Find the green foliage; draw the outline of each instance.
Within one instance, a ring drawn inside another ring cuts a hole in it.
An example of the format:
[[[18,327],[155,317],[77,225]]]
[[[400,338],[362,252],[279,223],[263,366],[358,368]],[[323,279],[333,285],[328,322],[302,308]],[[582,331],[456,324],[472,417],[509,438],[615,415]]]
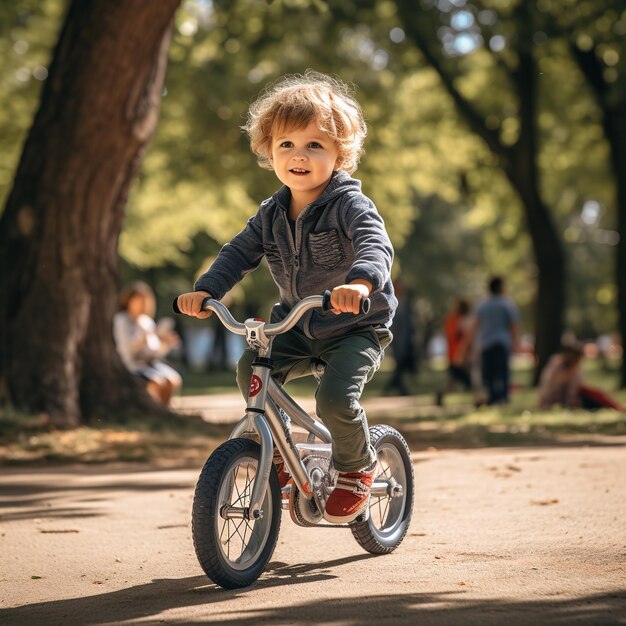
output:
[[[188,287],[197,274],[279,184],[274,175],[257,167],[241,129],[249,103],[265,85],[285,74],[313,68],[354,83],[369,125],[366,153],[356,174],[384,217],[397,250],[397,274],[440,315],[450,296],[461,292],[475,299],[483,292],[485,275],[496,271],[508,275],[512,294],[527,312],[532,308],[535,272],[521,209],[496,159],[459,119],[456,109],[434,73],[411,43],[403,37],[395,1],[234,0],[210,2],[195,0],[184,3],[177,15],[159,127],[129,200],[120,246],[124,279],[144,275],[164,298]],[[542,0],[534,47],[540,67],[540,165],[542,193],[563,234],[571,264],[569,324],[579,333],[590,334],[614,328],[612,250],[597,233],[612,230],[614,222],[613,186],[599,110],[571,56],[568,44],[597,45],[617,90],[623,83],[625,14],[617,11],[618,2]],[[62,0],[17,0],[0,6],[0,197],[6,198],[25,135],[33,116],[43,78],[65,5]],[[484,45],[458,57],[457,85],[508,145],[517,138],[517,104],[510,97],[510,72],[517,60],[508,46],[495,55]],[[493,0],[465,5],[474,16],[489,10],[493,19],[479,23],[484,42],[497,35],[513,36],[515,1]],[[265,271],[259,270],[234,294],[237,302],[263,308],[277,296]],[[589,226],[581,220],[582,205],[590,199],[600,203],[599,221]],[[437,24],[449,29],[451,14]]]
[[[0,89],[0,187],[0,212],[4,205],[4,201],[9,192],[24,138],[35,114],[42,83],[46,76],[52,47],[56,40],[65,3],[60,0],[16,0],[0,4]]]

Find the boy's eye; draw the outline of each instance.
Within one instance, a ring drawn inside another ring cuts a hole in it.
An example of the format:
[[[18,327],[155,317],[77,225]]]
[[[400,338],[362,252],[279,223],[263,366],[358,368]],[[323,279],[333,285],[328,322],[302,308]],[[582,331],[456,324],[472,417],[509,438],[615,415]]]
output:
[[[293,147],[293,143],[290,141],[285,141],[280,144],[280,147],[285,148],[289,148]]]
[[[310,148],[322,148],[321,144],[320,144],[317,142],[310,142],[309,145]]]

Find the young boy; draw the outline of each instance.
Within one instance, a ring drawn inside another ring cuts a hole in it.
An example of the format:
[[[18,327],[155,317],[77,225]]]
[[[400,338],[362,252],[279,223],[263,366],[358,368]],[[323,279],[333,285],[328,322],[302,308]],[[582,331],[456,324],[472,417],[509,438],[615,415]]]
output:
[[[221,298],[265,257],[273,278],[279,288],[280,300],[272,312],[272,322],[283,318],[300,299],[332,289],[331,312],[309,311],[292,331],[276,337],[272,348],[273,376],[282,381],[309,374],[312,359],[321,360],[326,368],[316,394],[317,414],[333,435],[333,465],[339,473],[337,486],[327,501],[326,519],[340,524],[355,520],[365,509],[376,466],[376,455],[370,445],[367,420],[359,401],[364,386],[381,364],[384,348],[391,342],[389,327],[397,304],[390,278],[393,250],[383,222],[372,201],[361,193],[360,182],[348,176],[356,169],[367,128],[360,107],[343,83],[309,70],[304,75],[288,76],[260,96],[250,109],[245,127],[260,166],[273,170],[284,186],[263,203],[244,229],[223,247],[213,265],[194,285],[194,291],[177,297],[181,312],[203,319],[211,314],[199,310],[205,297]],[[237,382],[243,394],[247,396],[254,351],[246,350],[238,365]],[[367,315],[357,315],[361,298],[371,298],[371,309]]]

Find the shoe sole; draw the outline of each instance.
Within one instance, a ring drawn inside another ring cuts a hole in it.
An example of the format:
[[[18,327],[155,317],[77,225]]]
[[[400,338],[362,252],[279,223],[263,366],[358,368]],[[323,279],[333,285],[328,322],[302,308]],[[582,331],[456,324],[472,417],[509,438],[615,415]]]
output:
[[[341,516],[334,516],[329,514],[325,512],[323,517],[327,521],[334,524],[344,524],[352,522],[366,511],[369,503],[369,498],[367,498],[362,506],[355,512],[349,515]]]

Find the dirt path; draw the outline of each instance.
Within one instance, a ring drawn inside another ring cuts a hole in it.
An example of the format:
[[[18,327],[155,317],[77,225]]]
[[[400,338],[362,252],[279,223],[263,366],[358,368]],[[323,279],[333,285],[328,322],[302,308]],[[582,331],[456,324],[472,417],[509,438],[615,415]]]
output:
[[[493,449],[420,453],[414,456],[417,490],[412,527],[403,545],[392,555],[375,558],[363,553],[347,530],[298,528],[284,512],[281,536],[267,573],[249,590],[226,592],[211,584],[198,567],[190,537],[189,516],[196,470],[159,471],[108,467],[4,470],[0,485],[0,625],[132,624],[330,624],[334,626],[364,624],[476,625],[505,624],[626,624],[626,454],[622,445],[590,448]]]
[[[182,413],[191,413],[201,415],[204,420],[210,423],[228,424],[237,422],[245,412],[245,403],[240,395],[234,392],[220,394],[189,396],[178,396],[172,399],[172,405],[175,410]],[[419,404],[415,396],[383,396],[385,397],[368,398],[363,401],[363,405],[369,418],[382,419],[391,414],[397,419],[407,416],[431,415],[435,413],[445,414],[445,409],[428,404]],[[313,397],[305,396],[294,396],[295,400],[303,409],[315,416],[315,401]],[[471,405],[457,405],[451,409],[456,412],[466,409],[471,410]]]

